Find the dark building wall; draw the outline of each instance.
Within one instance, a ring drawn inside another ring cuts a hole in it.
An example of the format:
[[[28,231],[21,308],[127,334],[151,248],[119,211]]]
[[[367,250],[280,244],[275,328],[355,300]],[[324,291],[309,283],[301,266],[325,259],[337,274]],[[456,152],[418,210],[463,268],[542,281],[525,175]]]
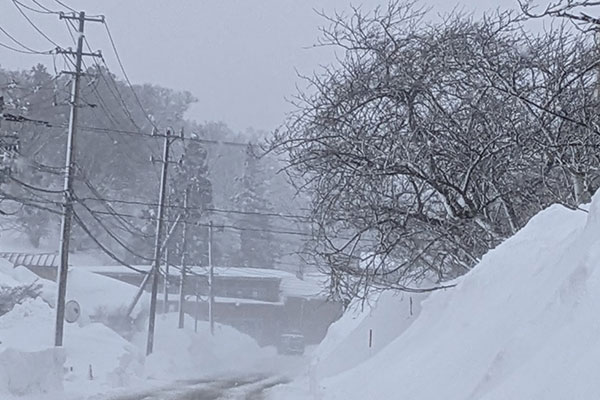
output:
[[[282,322],[282,330],[290,332],[299,332],[303,334],[307,344],[317,344],[321,342],[325,336],[330,325],[335,321],[340,318],[343,313],[343,307],[341,303],[328,301],[325,299],[312,299],[297,297],[288,297],[285,303],[285,313]]]

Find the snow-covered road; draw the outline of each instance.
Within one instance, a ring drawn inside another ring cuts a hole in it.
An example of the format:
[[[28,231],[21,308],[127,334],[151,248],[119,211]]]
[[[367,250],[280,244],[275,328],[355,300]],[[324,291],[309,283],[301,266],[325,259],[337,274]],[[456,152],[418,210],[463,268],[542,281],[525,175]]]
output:
[[[288,381],[286,378],[260,375],[246,376],[210,379],[182,381],[167,386],[124,394],[108,395],[96,395],[88,400],[222,400],[259,400],[263,399],[263,394],[265,390]]]

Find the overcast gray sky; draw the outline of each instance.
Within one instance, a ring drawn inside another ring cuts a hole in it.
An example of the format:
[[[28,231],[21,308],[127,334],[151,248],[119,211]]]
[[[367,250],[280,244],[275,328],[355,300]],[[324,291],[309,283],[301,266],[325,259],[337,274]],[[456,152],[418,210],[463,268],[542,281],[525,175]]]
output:
[[[350,4],[361,5],[366,9],[388,2],[384,0],[353,1],[345,0],[170,0],[64,0],[68,5],[91,14],[105,14],[129,76],[134,83],[152,83],[180,90],[190,90],[199,100],[187,116],[200,121],[223,121],[236,130],[243,130],[248,127],[271,130],[279,124],[290,107],[284,99],[295,92],[295,86],[298,81],[295,70],[309,74],[321,64],[331,61],[331,53],[323,49],[309,49],[318,37],[318,28],[324,22],[313,10],[346,11]],[[18,12],[12,0],[0,0],[0,26],[26,44],[37,49],[49,49],[54,47],[38,34]],[[422,3],[441,13],[448,12],[458,4],[466,11],[480,12],[497,8],[513,8],[517,0],[423,0]],[[34,23],[58,43],[67,47],[71,42],[64,24],[55,16],[28,12]],[[102,50],[111,69],[119,76],[118,65],[111,51],[106,32],[97,24],[90,23],[86,27],[86,35],[93,48]],[[5,68],[27,68],[44,59],[38,56],[22,55],[0,48],[0,65]],[[38,0],[42,5],[58,10],[62,7],[53,0]],[[9,44],[10,40],[0,32],[0,42]],[[33,0],[18,0],[34,8]]]

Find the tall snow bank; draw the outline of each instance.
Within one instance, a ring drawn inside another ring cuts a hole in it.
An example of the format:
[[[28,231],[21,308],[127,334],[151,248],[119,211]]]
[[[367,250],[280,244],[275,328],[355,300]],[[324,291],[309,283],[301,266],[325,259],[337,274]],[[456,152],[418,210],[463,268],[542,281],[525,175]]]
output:
[[[434,293],[424,302],[421,314],[408,329],[371,359],[348,371],[322,382],[325,399],[364,399],[405,398],[415,400],[469,400],[537,399],[552,400],[600,398],[600,381],[596,377],[600,355],[600,321],[597,310],[600,299],[600,195],[595,195],[588,215],[581,211],[570,211],[556,204],[535,216],[521,231],[484,256],[478,266],[452,290]]]
[[[428,293],[400,294],[389,291],[379,294],[371,304],[354,303],[340,319],[331,325],[324,340],[317,348],[313,355],[313,373],[320,379],[331,376],[352,368],[376,354],[396,338],[415,321],[421,310],[421,302],[428,297]]]

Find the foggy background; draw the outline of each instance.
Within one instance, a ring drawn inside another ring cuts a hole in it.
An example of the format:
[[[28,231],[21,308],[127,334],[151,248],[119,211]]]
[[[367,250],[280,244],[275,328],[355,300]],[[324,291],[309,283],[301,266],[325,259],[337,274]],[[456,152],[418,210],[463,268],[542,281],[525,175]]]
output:
[[[327,22],[314,11],[341,12],[349,10],[350,4],[370,9],[379,4],[386,5],[385,0],[358,1],[336,0],[320,1],[312,0],[212,1],[182,0],[175,2],[151,0],[106,0],[100,1],[74,0],[69,3],[73,8],[89,13],[105,15],[128,74],[133,83],[151,83],[177,90],[189,90],[199,101],[192,106],[187,116],[198,121],[223,121],[235,131],[242,131],[249,127],[260,130],[272,130],[280,124],[290,107],[286,99],[295,93],[295,86],[301,83],[296,73],[309,74],[321,65],[333,60],[333,50],[313,47],[319,36],[319,27]],[[49,44],[26,23],[9,0],[5,0],[0,10],[0,25],[36,50],[49,50]],[[469,13],[477,13],[498,8],[514,8],[517,4],[515,0],[465,0],[461,1],[425,0],[420,3],[438,13],[446,13],[457,7]],[[86,25],[86,36],[93,50],[102,49],[113,72],[122,78],[102,24],[91,24]],[[48,57],[19,54],[0,48],[0,66],[9,69],[28,69],[37,62],[48,63]],[[71,41],[63,22],[54,21],[52,17],[32,14],[32,20],[60,44],[68,47]]]

